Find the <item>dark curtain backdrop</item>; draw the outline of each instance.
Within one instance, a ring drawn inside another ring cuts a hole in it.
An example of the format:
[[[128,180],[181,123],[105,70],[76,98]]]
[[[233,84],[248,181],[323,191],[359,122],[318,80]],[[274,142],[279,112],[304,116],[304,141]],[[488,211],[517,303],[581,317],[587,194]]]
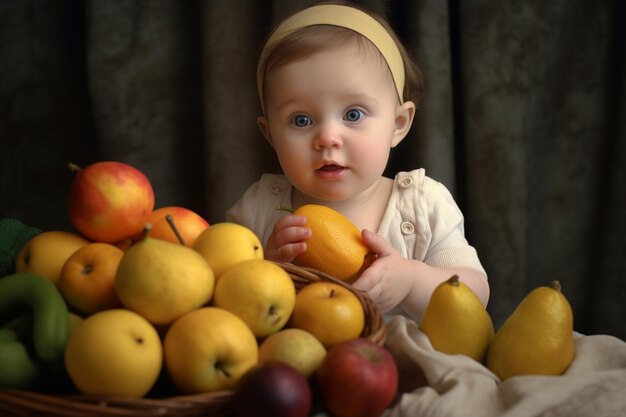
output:
[[[422,67],[427,80],[427,93],[410,135],[393,153],[387,173],[424,167],[429,175],[449,186],[466,216],[466,230],[488,273],[492,291],[489,310],[498,326],[530,290],[558,278],[575,311],[575,329],[584,333],[609,333],[626,339],[626,163],[625,6],[621,0],[536,0],[504,1],[478,0],[367,0],[361,2],[386,14]],[[278,172],[279,167],[268,145],[258,133],[255,121],[259,108],[254,78],[257,54],[264,36],[277,20],[312,1],[213,0],[209,1],[137,0],[0,0],[0,217],[11,216],[44,229],[71,229],[66,212],[67,194],[72,175],[66,167],[68,161],[83,165],[100,160],[120,160],[134,165],[146,173],[155,187],[157,206],[184,205],[204,215],[212,224],[223,220],[225,211],[262,172]]]

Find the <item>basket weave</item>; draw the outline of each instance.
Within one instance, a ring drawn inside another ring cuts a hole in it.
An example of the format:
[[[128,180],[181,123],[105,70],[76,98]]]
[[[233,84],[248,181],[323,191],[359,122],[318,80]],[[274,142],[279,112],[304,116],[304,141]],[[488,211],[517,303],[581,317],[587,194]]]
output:
[[[225,391],[188,395],[181,395],[159,398],[136,398],[105,396],[75,395],[51,395],[34,391],[20,390],[0,389],[0,417],[47,417],[51,416],[66,417],[91,417],[95,416],[110,417],[168,416],[177,417],[228,417],[233,415],[232,398],[232,391]],[[310,283],[325,281],[332,282],[348,289],[358,297],[365,311],[365,326],[361,336],[380,345],[384,344],[387,334],[383,316],[368,296],[342,281],[316,270],[295,266],[291,264],[278,263],[290,275],[298,291]]]

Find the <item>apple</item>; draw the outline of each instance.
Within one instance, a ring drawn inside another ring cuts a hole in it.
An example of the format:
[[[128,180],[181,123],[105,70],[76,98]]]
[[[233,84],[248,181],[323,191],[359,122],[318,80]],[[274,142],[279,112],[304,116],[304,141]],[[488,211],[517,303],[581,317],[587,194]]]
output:
[[[194,243],[193,248],[201,254],[206,259],[214,273],[216,280],[218,280],[224,271],[231,266],[247,260],[258,259],[264,259],[264,254],[262,245],[259,239],[254,232],[245,226],[229,222],[217,223],[208,228],[199,235]]]
[[[161,341],[155,329],[148,321],[138,314],[126,309],[112,309],[93,314],[80,322],[69,336],[65,352],[65,366],[70,378],[81,393],[96,395],[116,395],[140,398],[146,395],[155,383],[161,371],[163,354]]]
[[[166,332],[163,343],[166,370],[169,377],[180,391],[189,394],[231,389],[248,370],[258,363],[258,345],[255,336],[244,322],[234,314],[217,307],[211,306],[197,309],[187,313],[175,321]]]
[[[288,328],[279,331],[269,336],[262,341],[259,347],[259,362],[278,361],[288,364],[308,378],[312,376],[319,366],[326,354],[326,350],[319,340],[318,340],[310,333],[304,330],[295,328]]]
[[[361,335],[365,324],[365,315],[363,307],[358,297],[347,288],[333,282],[319,281],[307,285],[298,292],[290,323],[290,327],[298,328],[306,330],[315,336],[327,349],[346,340],[357,338]]]
[[[213,302],[215,306],[220,307],[232,312],[243,320],[250,328],[256,337],[262,338],[278,331],[285,326],[289,319],[294,307],[296,296],[296,290],[293,281],[287,272],[275,263],[268,260],[257,260],[253,259],[239,263],[227,269],[216,283]]]
[[[78,234],[64,231],[45,231],[31,238],[21,249],[16,260],[15,268],[17,273],[26,272],[33,273],[48,279],[58,286],[59,281],[63,267],[67,260],[78,250],[90,242]]]
[[[175,227],[186,246],[192,247],[198,235],[208,228],[209,224],[205,219],[195,212],[185,207],[173,206],[168,206],[155,209],[152,213],[149,221],[152,225],[151,237],[177,243],[181,242],[175,233],[167,218],[169,214]]]
[[[317,385],[323,405],[333,417],[379,417],[386,408],[390,406],[396,396],[398,384],[398,369],[394,358],[387,349],[365,338],[357,338],[339,344],[330,349],[317,371]]]
[[[306,378],[296,370],[283,362],[270,361],[261,363],[252,368],[243,376],[234,389],[233,398],[234,409],[237,417],[307,417],[311,411],[312,403],[312,396],[311,389]]]
[[[147,177],[139,170],[127,164],[113,161],[96,162],[82,169],[70,165],[79,170],[72,182],[69,194],[69,217],[75,228],[83,235],[93,241],[111,243],[115,243],[140,234],[144,226],[149,220],[154,207],[154,192],[151,184]]]
[[[117,269],[125,252],[118,247],[111,244],[99,242],[91,242],[77,250],[64,264],[58,284],[59,290],[69,306],[81,314],[89,315],[103,310],[122,307],[115,289],[115,280]]]

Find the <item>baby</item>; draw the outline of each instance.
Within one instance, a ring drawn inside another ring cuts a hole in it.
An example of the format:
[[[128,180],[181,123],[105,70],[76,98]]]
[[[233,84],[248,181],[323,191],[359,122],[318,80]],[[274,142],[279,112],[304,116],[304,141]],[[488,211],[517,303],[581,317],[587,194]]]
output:
[[[411,127],[422,90],[421,74],[391,28],[380,16],[349,4],[322,3],[305,9],[288,18],[277,26],[266,41],[258,63],[257,80],[263,115],[256,119],[263,135],[275,151],[284,175],[264,174],[227,213],[227,220],[242,224],[253,230],[263,242],[266,258],[287,263],[306,250],[311,231],[306,226],[306,219],[277,210],[278,205],[296,208],[304,204],[321,204],[335,209],[351,220],[362,232],[362,239],[376,259],[352,286],[368,294],[385,314],[405,314],[417,320],[424,312],[435,286],[455,274],[476,293],[485,306],[488,300],[489,288],[486,274],[473,247],[469,245],[464,235],[464,218],[449,191],[440,183],[426,176],[423,169],[397,173],[394,180],[383,176],[391,150],[403,140]]]

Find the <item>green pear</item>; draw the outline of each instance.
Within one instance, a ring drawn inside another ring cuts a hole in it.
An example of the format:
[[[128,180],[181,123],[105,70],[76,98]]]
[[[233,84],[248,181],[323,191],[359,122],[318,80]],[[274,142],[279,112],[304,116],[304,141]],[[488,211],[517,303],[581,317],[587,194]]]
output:
[[[128,248],[119,265],[116,276],[115,287],[119,298],[124,307],[139,313],[152,323],[159,325],[167,325],[184,314],[208,303],[213,295],[215,284],[214,274],[206,260],[196,251],[186,246],[150,237],[151,224],[147,224],[140,240]]]
[[[542,286],[535,289],[528,294],[497,331],[488,351],[486,365],[493,372],[502,380],[519,375],[560,375],[568,368],[575,355],[573,336],[573,315],[571,307],[567,299],[561,291],[561,284],[557,281],[553,281],[551,286]]]

